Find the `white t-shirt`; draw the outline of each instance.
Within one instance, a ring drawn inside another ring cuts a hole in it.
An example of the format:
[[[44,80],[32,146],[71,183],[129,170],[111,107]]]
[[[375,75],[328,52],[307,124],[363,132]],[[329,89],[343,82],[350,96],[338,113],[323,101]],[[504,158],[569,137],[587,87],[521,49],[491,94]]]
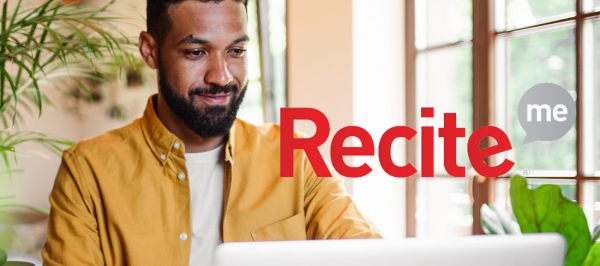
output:
[[[191,211],[192,229],[190,261],[190,265],[213,265],[213,254],[215,249],[221,242],[221,223],[223,199],[224,163],[224,144],[210,151],[199,153],[186,153],[185,155],[190,187]]]

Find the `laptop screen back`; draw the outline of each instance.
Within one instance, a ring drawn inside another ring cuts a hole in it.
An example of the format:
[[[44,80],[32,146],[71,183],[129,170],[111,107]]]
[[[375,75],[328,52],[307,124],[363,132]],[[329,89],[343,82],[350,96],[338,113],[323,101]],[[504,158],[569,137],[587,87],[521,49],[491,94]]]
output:
[[[339,265],[348,266],[379,265],[383,266],[402,265],[428,266],[439,265],[480,266],[560,266],[564,265],[566,246],[564,239],[559,234],[524,234],[526,235],[494,236],[476,236],[434,239],[420,239],[412,238],[400,240],[367,239],[355,240],[322,240],[228,243],[220,245],[216,252],[216,265],[221,266],[253,265],[270,266],[281,265],[298,266],[302,265],[321,266]]]

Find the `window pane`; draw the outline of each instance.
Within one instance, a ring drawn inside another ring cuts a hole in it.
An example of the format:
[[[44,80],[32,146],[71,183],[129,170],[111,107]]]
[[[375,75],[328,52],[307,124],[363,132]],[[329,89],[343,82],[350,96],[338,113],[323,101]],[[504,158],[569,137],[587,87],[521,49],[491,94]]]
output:
[[[600,76],[600,69],[598,57],[600,56],[600,22],[589,20],[584,22],[583,29],[583,43],[582,47],[583,59],[583,90],[581,99],[583,111],[579,114],[582,120],[582,140],[583,144],[582,148],[583,172],[584,176],[600,175],[598,169],[600,166],[600,145],[597,143],[600,139],[600,125],[597,121],[600,108],[597,103],[600,101],[600,95],[597,91],[598,83]]]
[[[508,131],[513,148],[507,156],[517,164],[515,170],[529,169],[533,171],[544,170],[575,170],[576,164],[575,148],[576,140],[575,125],[566,135],[553,142],[537,141],[522,145],[526,133],[522,128],[519,122],[517,112],[520,99],[529,88],[537,84],[546,82],[555,83],[565,88],[574,96],[575,92],[575,37],[573,28],[568,28],[530,35],[508,38],[506,49],[497,51],[505,54],[508,75],[506,92],[507,108],[496,112],[506,112],[506,125],[503,125]],[[563,176],[565,172],[557,173],[556,176]],[[499,79],[507,77],[496,77]]]
[[[461,46],[420,53],[417,59],[417,83],[416,87],[417,107],[416,113],[417,131],[422,126],[434,126],[437,134],[437,129],[442,128],[444,124],[444,113],[455,113],[457,118],[457,127],[466,128],[466,138],[457,138],[457,166],[464,166],[469,170],[470,164],[467,153],[467,137],[471,135],[472,121],[472,51],[470,46]],[[434,157],[435,174],[447,175],[444,165],[443,139],[435,136],[434,143],[435,150]],[[435,107],[435,118],[420,118],[420,107]],[[417,146],[417,169],[420,169],[420,141],[421,135],[417,133],[416,137],[419,142]]]
[[[415,2],[416,33],[417,49],[455,42],[462,40],[470,40],[472,33],[472,0],[420,0]]]
[[[593,7],[591,10],[587,9],[589,10],[585,10],[589,12],[596,11],[599,9],[600,9],[600,0],[586,0],[586,2],[592,2],[593,6]]]
[[[472,213],[472,209],[469,196],[467,192],[467,178],[436,177],[434,178],[419,178],[417,185],[417,209],[416,213],[417,227],[417,237],[437,237],[456,236],[471,235],[473,220]]]
[[[600,22],[593,22],[591,28],[588,23],[584,29],[584,47],[588,47],[587,42],[592,41],[591,46],[593,50],[588,52],[588,49],[584,49],[584,77],[586,80],[584,87],[584,96],[590,96],[583,99],[584,109],[583,113],[585,138],[584,157],[585,164],[592,164],[592,166],[586,167],[586,169],[591,167],[595,173],[600,174],[600,124],[598,121],[600,118],[600,96],[599,90],[600,82]],[[594,150],[586,152],[587,147]],[[590,57],[585,55],[591,52]],[[586,171],[586,174],[593,174]],[[586,145],[589,143],[594,145]]]
[[[256,0],[248,2],[248,32],[250,39],[247,50],[248,62],[248,85],[244,100],[238,112],[238,117],[250,123],[259,125],[264,122],[264,118],[262,100],[262,93],[260,59],[258,36],[258,25]]]
[[[587,219],[590,231],[593,231],[595,226],[600,220],[600,182],[585,182],[583,188],[583,202],[582,206]]]
[[[269,0],[268,5],[269,19],[268,24],[270,36],[269,37],[272,69],[271,82],[273,93],[273,107],[271,111],[274,112],[274,121],[265,121],[268,122],[280,122],[279,115],[280,108],[287,106],[286,93],[287,79],[287,56],[286,9],[286,1],[276,0]]]
[[[523,27],[545,22],[556,20],[575,15],[575,0],[506,0],[506,28],[511,29]]]

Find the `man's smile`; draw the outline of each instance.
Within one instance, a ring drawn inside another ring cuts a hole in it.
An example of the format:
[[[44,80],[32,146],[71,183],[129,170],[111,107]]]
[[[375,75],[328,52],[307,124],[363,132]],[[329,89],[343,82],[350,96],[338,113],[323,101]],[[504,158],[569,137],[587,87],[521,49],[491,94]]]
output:
[[[199,94],[198,96],[207,104],[211,105],[215,105],[226,104],[227,103],[229,98],[230,98],[231,93],[218,93],[216,94]]]

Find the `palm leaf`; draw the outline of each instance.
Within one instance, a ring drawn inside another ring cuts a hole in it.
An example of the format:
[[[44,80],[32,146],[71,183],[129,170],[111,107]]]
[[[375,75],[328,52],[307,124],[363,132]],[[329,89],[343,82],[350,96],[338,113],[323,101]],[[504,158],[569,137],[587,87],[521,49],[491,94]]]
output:
[[[45,105],[52,104],[43,91],[50,89],[56,89],[68,95],[70,86],[76,86],[91,98],[90,90],[81,79],[100,80],[116,66],[121,69],[128,61],[135,65],[133,54],[135,43],[114,25],[127,19],[109,11],[109,7],[116,2],[113,0],[101,6],[64,6],[61,0],[48,0],[35,7],[26,7],[22,0],[18,0],[13,10],[8,10],[8,0],[2,6],[0,32],[0,120],[4,128],[0,128],[0,155],[6,170],[0,174],[11,177],[16,171],[16,154],[21,152],[17,147],[22,144],[30,142],[35,143],[56,154],[60,154],[64,148],[74,144],[72,142],[37,132],[19,131],[21,126],[25,121],[23,114],[36,112],[39,118]]]
[[[42,208],[40,208],[28,205],[18,204],[2,204],[4,205],[0,205],[0,211],[4,209],[11,208],[23,208],[33,210],[33,211],[48,215],[49,215],[50,211],[46,209]]]

